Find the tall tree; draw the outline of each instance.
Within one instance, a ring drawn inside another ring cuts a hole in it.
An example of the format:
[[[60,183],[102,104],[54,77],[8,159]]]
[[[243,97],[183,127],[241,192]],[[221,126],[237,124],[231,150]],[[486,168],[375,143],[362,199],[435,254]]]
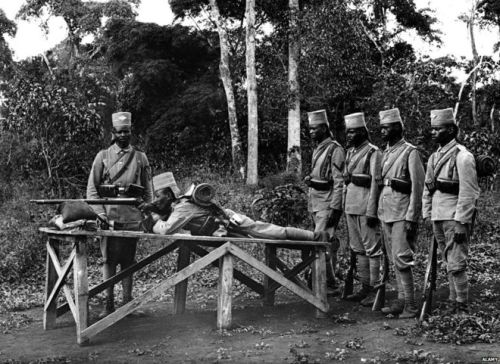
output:
[[[255,58],[255,0],[246,0],[246,63],[247,83],[248,127],[248,140],[247,169],[247,184],[254,185],[258,183],[258,129],[257,86]]]
[[[289,26],[288,65],[288,84],[289,92],[288,115],[288,131],[287,154],[287,171],[293,172],[300,175],[302,171],[301,146],[300,133],[300,98],[299,75],[300,40],[299,19],[299,0],[289,0],[289,7],[290,17]]]
[[[12,65],[12,54],[10,49],[6,41],[5,36],[6,35],[14,36],[17,28],[15,23],[6,17],[4,11],[0,8],[0,81],[5,78],[8,74]]]

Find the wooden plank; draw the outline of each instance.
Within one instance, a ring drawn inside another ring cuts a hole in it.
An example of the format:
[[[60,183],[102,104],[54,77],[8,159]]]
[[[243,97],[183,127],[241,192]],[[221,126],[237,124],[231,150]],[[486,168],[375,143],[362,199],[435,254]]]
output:
[[[264,275],[263,286],[264,284],[264,291],[263,304],[266,306],[273,306],[275,301],[275,290],[271,290],[268,288],[276,282],[270,279],[267,275]],[[276,256],[277,250],[275,246],[270,245],[266,244],[265,247],[265,262],[266,266],[275,271],[277,266],[276,262],[277,258]]]
[[[217,320],[217,326],[219,330],[231,328],[232,314],[232,297],[233,275],[233,258],[231,254],[227,254],[219,259],[220,263],[219,273],[218,290]]]
[[[297,295],[310,303],[319,309],[328,312],[328,304],[325,297],[324,300],[317,297],[284,277],[279,273],[271,269],[264,264],[248,254],[241,249],[231,244],[229,248],[230,253],[236,256],[244,262],[250,265],[256,269],[267,275],[274,280]]]
[[[276,265],[277,267],[284,275],[286,277],[293,282],[305,289],[308,289],[307,284],[302,281],[297,277],[296,276],[301,270],[294,274],[286,274],[290,272],[290,270],[286,265],[286,264],[281,261],[277,256],[276,259]],[[306,265],[303,269],[307,267]]]
[[[45,310],[53,303],[57,303],[56,300],[58,294],[62,286],[66,284],[66,279],[72,267],[73,263],[76,253],[75,249],[73,249],[70,254],[63,268],[59,268],[57,273],[59,277],[48,299],[45,304],[44,308]],[[54,266],[60,267],[59,260],[52,260]],[[53,249],[48,246],[47,249]]]
[[[326,285],[327,281],[326,270],[326,249],[318,247],[315,252],[316,258],[313,264],[313,291],[315,296],[321,301],[326,303],[326,310],[316,309],[316,318],[325,318],[328,310],[327,291]]]
[[[220,247],[215,249],[206,256],[199,259],[188,266],[181,271],[176,273],[162,282],[157,286],[147,291],[141,296],[134,299],[114,312],[87,328],[80,334],[82,339],[88,339],[102,331],[147,302],[163,293],[164,291],[182,281],[209,265],[215,260],[226,254],[229,250],[230,243],[226,243]]]
[[[264,291],[263,285],[259,283],[233,267],[233,277],[263,297]],[[190,246],[190,250],[201,257],[202,257],[208,254],[209,252],[203,248],[199,246]],[[220,264],[216,260],[211,264],[215,267],[219,268]]]
[[[308,257],[293,268],[294,269],[288,270],[282,270],[283,274],[284,272],[284,277],[293,281],[291,278],[294,277],[307,267],[316,259],[315,256],[308,256]],[[309,288],[297,279],[297,280],[293,282],[297,284],[300,286],[305,289],[309,290]],[[279,288],[280,286],[279,284],[275,282],[272,286],[269,287],[270,290],[275,290]],[[300,285],[297,281],[301,283]]]
[[[86,237],[77,239],[75,248],[76,250],[76,254],[74,264],[74,285],[77,316],[76,324],[77,342],[80,346],[88,343],[88,339],[81,334],[88,327],[88,290],[89,292],[88,283],[87,258],[87,252]]]
[[[175,288],[174,301],[174,314],[184,314],[185,310],[187,294],[188,279],[185,279],[177,284]],[[190,248],[185,244],[181,243],[178,250],[177,268],[177,272],[178,272],[190,265]]]
[[[56,257],[59,251],[59,242],[56,240],[48,238],[46,244],[47,248],[46,261],[46,271],[45,278],[46,276],[45,287],[45,302],[48,302],[51,294],[57,281],[58,273],[55,267],[57,263],[54,263],[54,260],[49,252],[52,251]],[[57,306],[56,302],[51,302],[51,304],[44,307],[43,320],[43,326],[44,330],[55,328],[57,313]]]
[[[227,237],[199,236],[194,236],[186,234],[178,234],[166,235],[146,233],[134,231],[111,231],[107,230],[89,231],[79,230],[65,231],[53,230],[46,228],[40,228],[39,231],[50,236],[106,236],[119,237],[142,238],[147,238],[161,240],[177,240],[192,241],[196,243],[205,242],[219,242],[223,243],[228,242],[255,243],[263,243],[277,245],[281,245],[285,247],[291,246],[295,247],[300,245],[313,247],[316,246],[329,246],[329,242],[309,241],[287,240],[259,239],[255,238]]]

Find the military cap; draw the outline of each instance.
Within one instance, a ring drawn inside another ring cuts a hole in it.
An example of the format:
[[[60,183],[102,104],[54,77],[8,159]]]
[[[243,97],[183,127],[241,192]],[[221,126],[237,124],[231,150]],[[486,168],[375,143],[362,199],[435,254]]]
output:
[[[158,191],[168,187],[171,189],[177,199],[180,195],[180,191],[181,192],[177,185],[172,172],[165,172],[160,174],[153,177],[153,186],[155,191]]]
[[[400,115],[399,109],[398,108],[394,108],[392,109],[384,110],[379,112],[380,124],[380,125],[384,125],[394,123],[399,123],[403,126],[404,125]]]
[[[129,112],[117,112],[112,114],[112,123],[113,127],[131,126],[131,113]]]
[[[344,116],[346,127],[346,129],[350,129],[359,128],[363,127],[366,128],[365,118],[363,112],[359,112],[357,113],[349,114]]]
[[[309,126],[312,126],[324,124],[328,126],[329,126],[326,111],[323,109],[315,111],[312,112],[308,112]]]
[[[444,109],[441,109],[431,110],[431,126],[434,127],[456,124],[456,123],[452,108],[448,108]]]

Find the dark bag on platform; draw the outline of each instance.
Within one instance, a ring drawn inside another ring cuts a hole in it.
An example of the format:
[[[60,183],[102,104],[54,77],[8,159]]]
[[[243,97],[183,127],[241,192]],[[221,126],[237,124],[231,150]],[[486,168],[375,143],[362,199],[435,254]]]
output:
[[[78,220],[97,220],[97,215],[91,207],[90,205],[85,202],[81,201],[65,201],[59,206],[59,211],[63,218],[64,223],[70,222]]]

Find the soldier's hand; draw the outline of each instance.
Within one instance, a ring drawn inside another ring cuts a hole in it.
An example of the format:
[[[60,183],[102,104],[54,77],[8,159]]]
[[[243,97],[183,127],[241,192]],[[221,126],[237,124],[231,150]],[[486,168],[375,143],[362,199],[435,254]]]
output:
[[[375,228],[377,226],[378,222],[378,218],[369,216],[367,216],[367,223],[368,227],[373,228]]]
[[[99,226],[101,229],[108,229],[110,224],[109,221],[108,217],[107,217],[106,213],[101,213],[96,216],[98,216],[98,220]]]
[[[342,213],[342,210],[335,209],[331,209],[329,213],[327,224],[326,226],[329,228],[332,227],[335,229],[337,229]]]
[[[454,234],[454,241],[458,244],[460,244],[466,241],[467,235],[467,226],[458,222],[455,223]]]
[[[412,221],[405,221],[405,229],[407,236],[408,240],[414,240],[416,236],[417,232],[417,228],[418,226],[416,222]]]

